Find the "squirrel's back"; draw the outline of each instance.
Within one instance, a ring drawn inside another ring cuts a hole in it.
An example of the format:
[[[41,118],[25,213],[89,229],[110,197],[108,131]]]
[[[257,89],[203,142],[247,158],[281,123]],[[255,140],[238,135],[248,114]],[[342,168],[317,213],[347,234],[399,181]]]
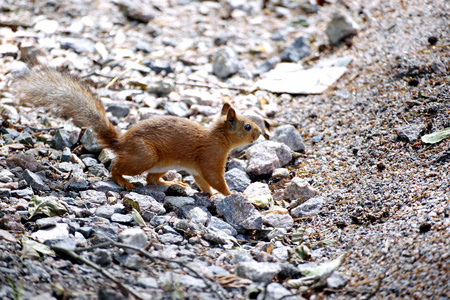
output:
[[[93,95],[88,86],[81,83],[79,79],[67,73],[60,72],[55,69],[47,67],[40,67],[33,69],[28,73],[20,77],[15,84],[15,89],[19,94],[21,104],[31,104],[36,106],[51,107],[59,115],[63,117],[72,117],[74,122],[78,125],[87,126],[91,126],[96,134],[100,142],[104,147],[113,148],[119,140],[120,134],[110,122],[106,116],[105,109],[99,98]]]

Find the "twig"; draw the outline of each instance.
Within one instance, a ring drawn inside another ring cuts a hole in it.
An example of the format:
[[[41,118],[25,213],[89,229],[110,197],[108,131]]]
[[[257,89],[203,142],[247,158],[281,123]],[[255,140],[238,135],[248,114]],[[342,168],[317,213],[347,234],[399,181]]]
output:
[[[112,85],[121,77],[125,75],[127,73],[133,68],[133,64],[132,64],[121,73],[116,76],[106,85],[104,89],[106,90]],[[135,62],[135,64],[140,62],[141,60],[142,59],[137,59]]]
[[[229,87],[204,83],[188,82],[175,81],[175,84],[182,85],[186,85],[198,87],[204,87],[210,89],[218,89],[216,88],[222,89],[235,90],[246,93],[248,93],[251,91],[247,88],[231,87]]]
[[[63,253],[68,256],[75,260],[81,261],[83,263],[93,268],[110,280],[117,284],[120,289],[126,294],[130,294],[134,296],[135,298],[140,299],[145,299],[144,297],[130,287],[124,284],[118,279],[111,274],[103,268],[96,264],[80,256],[73,251],[65,248],[56,246],[52,246],[52,250],[56,251],[57,252]]]

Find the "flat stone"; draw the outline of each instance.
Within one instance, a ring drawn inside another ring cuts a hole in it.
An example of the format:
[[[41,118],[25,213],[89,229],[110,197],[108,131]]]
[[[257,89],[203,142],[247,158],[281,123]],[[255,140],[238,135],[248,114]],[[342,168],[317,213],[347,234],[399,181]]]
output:
[[[272,279],[281,271],[281,267],[278,263],[258,262],[240,262],[235,269],[235,274],[240,277],[249,279],[256,282],[263,282],[267,283],[272,281]]]
[[[274,141],[283,143],[287,145],[288,147],[294,151],[303,151],[305,148],[302,138],[300,134],[294,126],[290,125],[284,125],[277,127],[270,139]]]
[[[231,191],[236,191],[241,192],[245,190],[249,185],[252,182],[246,172],[237,168],[233,168],[225,173],[224,177],[228,186]]]
[[[41,229],[31,234],[31,237],[41,243],[43,243],[48,240],[64,240],[69,238],[69,235],[68,224],[62,223],[57,223],[56,226],[49,228],[45,229]]]
[[[288,214],[276,214],[271,213],[263,215],[263,224],[270,227],[280,228],[291,229],[294,223],[293,218]]]
[[[291,153],[291,149],[287,145],[280,143],[272,141],[266,141],[259,143],[252,146],[247,150],[247,156],[249,160],[247,172],[256,175],[261,175],[272,174],[273,170],[281,167],[289,163],[292,158]]]
[[[293,218],[305,217],[314,215],[318,214],[318,213],[325,202],[325,198],[321,196],[317,196],[312,198],[308,200],[296,207],[292,209],[291,209],[290,213]]]
[[[226,197],[217,203],[216,208],[219,213],[223,215],[226,221],[233,226],[239,228],[250,229],[248,230],[261,229],[262,227],[262,218],[260,214],[253,205],[246,200],[241,194],[233,194]]]

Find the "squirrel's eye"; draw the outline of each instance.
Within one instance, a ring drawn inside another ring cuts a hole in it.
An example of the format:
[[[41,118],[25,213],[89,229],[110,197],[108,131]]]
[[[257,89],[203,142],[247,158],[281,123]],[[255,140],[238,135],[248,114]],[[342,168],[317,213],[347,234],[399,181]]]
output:
[[[251,129],[251,125],[247,124],[244,126],[244,128],[246,131],[250,131]]]

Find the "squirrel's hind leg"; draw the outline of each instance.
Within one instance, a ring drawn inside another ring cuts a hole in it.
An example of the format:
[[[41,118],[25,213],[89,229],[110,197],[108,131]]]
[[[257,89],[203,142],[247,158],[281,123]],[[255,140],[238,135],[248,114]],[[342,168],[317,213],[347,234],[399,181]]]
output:
[[[123,174],[119,174],[115,168],[113,166],[111,173],[112,177],[123,189],[130,190],[135,189],[135,186],[126,180],[122,175]]]

